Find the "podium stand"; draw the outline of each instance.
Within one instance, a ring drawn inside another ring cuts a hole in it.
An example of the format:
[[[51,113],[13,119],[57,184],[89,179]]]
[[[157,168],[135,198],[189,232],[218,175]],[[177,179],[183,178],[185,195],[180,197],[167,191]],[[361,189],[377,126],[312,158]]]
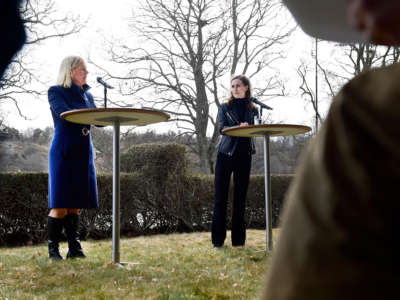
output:
[[[227,135],[238,137],[264,137],[264,167],[265,189],[265,202],[266,224],[266,247],[267,251],[272,251],[273,246],[272,235],[272,216],[271,193],[270,170],[270,137],[279,136],[287,136],[305,133],[311,130],[310,127],[301,125],[281,124],[263,124],[259,125],[237,126],[224,129],[222,132]]]
[[[94,109],[81,109],[68,111],[61,114],[61,117],[70,122],[89,125],[98,125],[107,126],[112,125],[114,129],[113,134],[113,220],[112,243],[112,263],[121,266],[120,259],[120,148],[119,144],[120,140],[120,126],[132,125],[141,126],[165,121],[169,119],[169,115],[161,111],[145,109],[117,108],[96,108]]]

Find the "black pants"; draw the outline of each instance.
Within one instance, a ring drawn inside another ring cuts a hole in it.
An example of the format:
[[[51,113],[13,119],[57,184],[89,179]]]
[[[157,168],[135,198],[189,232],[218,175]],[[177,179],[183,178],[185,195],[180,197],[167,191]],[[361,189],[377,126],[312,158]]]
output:
[[[212,243],[217,246],[223,246],[226,236],[226,219],[228,195],[231,176],[233,172],[234,190],[232,209],[232,226],[231,230],[232,234],[232,246],[240,246],[245,244],[246,234],[245,222],[244,218],[245,214],[245,205],[251,166],[251,153],[235,153],[232,157],[218,152],[215,171],[215,191],[214,210],[212,222]]]

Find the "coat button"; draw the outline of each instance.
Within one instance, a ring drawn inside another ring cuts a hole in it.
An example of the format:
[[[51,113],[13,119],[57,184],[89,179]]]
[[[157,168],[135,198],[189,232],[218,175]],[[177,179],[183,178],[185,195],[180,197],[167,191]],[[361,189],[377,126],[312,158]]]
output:
[[[82,128],[82,133],[85,137],[86,136],[90,133],[89,129],[88,129],[85,127]]]

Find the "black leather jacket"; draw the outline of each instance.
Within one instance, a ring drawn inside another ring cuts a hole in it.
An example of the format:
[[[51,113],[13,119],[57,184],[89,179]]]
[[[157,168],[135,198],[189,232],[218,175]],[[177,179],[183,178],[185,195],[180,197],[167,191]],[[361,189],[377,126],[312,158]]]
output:
[[[233,137],[222,133],[222,130],[231,127],[240,125],[239,118],[228,104],[226,102],[220,106],[218,113],[218,126],[221,136],[217,146],[217,151],[227,155],[232,156],[238,144],[240,137]],[[252,111],[248,110],[246,111],[245,118],[246,122],[250,125],[254,125],[254,117],[258,115],[258,111],[255,107]],[[251,138],[251,154],[255,154],[255,146],[253,138]]]

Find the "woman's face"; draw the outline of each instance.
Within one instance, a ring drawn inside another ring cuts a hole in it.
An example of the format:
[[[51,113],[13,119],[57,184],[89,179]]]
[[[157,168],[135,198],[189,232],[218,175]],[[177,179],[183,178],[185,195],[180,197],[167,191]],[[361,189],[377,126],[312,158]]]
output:
[[[245,98],[246,94],[247,89],[248,91],[248,86],[245,86],[241,80],[239,79],[233,79],[231,83],[231,92],[234,98]]]
[[[81,62],[76,68],[72,70],[71,74],[71,78],[74,83],[81,87],[85,84],[86,84],[86,79],[88,72],[86,68],[86,66],[84,62]]]

